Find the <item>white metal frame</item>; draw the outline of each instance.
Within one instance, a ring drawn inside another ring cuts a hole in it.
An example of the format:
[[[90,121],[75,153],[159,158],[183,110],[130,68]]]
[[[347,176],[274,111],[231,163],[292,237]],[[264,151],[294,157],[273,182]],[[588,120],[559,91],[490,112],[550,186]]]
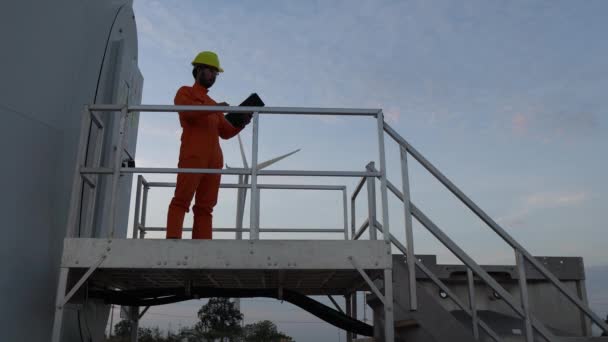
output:
[[[492,338],[498,341],[499,337],[482,321],[478,319],[473,295],[474,275],[496,291],[511,308],[525,320],[526,340],[531,342],[534,329],[547,340],[555,341],[553,334],[529,312],[524,262],[529,262],[588,317],[604,331],[608,333],[608,325],[587,307],[585,301],[574,294],[446,177],[385,122],[382,110],[376,109],[320,108],[266,107],[173,106],[135,105],[92,105],[85,108],[82,121],[81,136],[67,227],[67,235],[70,239],[76,236],[78,210],[82,210],[78,195],[85,184],[94,189],[96,180],[87,175],[108,175],[112,177],[110,230],[108,238],[112,241],[116,219],[116,196],[119,176],[124,174],[173,173],[225,174],[251,178],[251,184],[227,184],[223,186],[240,190],[251,189],[250,226],[249,231],[241,227],[215,229],[219,231],[234,231],[240,234],[244,231],[250,232],[250,243],[256,244],[261,232],[320,232],[320,230],[302,229],[296,230],[284,228],[264,229],[259,227],[260,189],[287,188],[291,186],[260,184],[258,177],[267,176],[362,177],[351,198],[351,241],[359,239],[365,230],[370,227],[370,240],[377,240],[377,230],[383,233],[385,251],[390,257],[392,244],[405,254],[410,278],[409,291],[411,310],[417,309],[415,268],[419,269],[440,287],[460,307],[472,317],[475,338],[479,338],[478,325]],[[126,115],[131,112],[177,112],[181,111],[253,113],[252,165],[257,165],[259,120],[261,115],[326,115],[375,117],[378,136],[379,171],[372,162],[366,167],[366,171],[275,170],[263,170],[253,167],[230,169],[130,168],[121,167],[121,154],[123,150]],[[412,203],[409,192],[408,153],[443,184],[509,245],[514,249],[520,281],[521,305],[499,284]],[[453,295],[446,286],[415,257],[412,229],[412,216],[416,219],[462,261],[467,266],[470,301],[467,306]],[[116,141],[114,160],[112,167],[102,167],[96,163],[91,166],[85,165],[86,141],[92,123],[102,130],[103,126],[94,111],[107,112],[120,115],[119,135]],[[400,146],[402,173],[402,192],[389,182],[386,175],[385,132]],[[388,193],[389,189],[403,202],[404,208],[406,237],[405,246],[394,238],[389,229],[388,208]],[[141,175],[138,179],[137,206],[133,237],[143,238],[146,231],[160,230],[160,227],[146,227],[145,220],[149,185]],[[387,341],[394,341],[392,302],[392,264],[384,267],[384,294],[370,284],[385,304],[385,337]],[[65,292],[69,267],[77,267],[70,264],[62,265],[56,301],[57,305],[53,334],[53,342],[59,341],[63,304],[66,300]],[[368,216],[357,232],[355,218],[355,199],[365,184],[368,191]],[[366,281],[370,282],[360,263],[366,263],[354,252],[346,258],[352,267],[358,270]],[[344,228],[323,231],[333,233],[344,232],[345,239],[348,239],[346,188],[339,188],[343,191],[344,221]],[[378,222],[376,213],[375,178],[380,179],[381,217],[383,222]],[[89,222],[90,207],[84,212],[85,222]],[[104,266],[112,259],[109,255],[101,260]],[[154,186],[168,186],[165,182]],[[301,190],[308,186],[294,186]],[[314,190],[331,190],[318,187]],[[374,244],[381,241],[367,241]],[[217,244],[223,241],[212,241]]]
[[[255,187],[259,190],[267,189],[280,190],[305,190],[332,191],[341,192],[343,204],[343,228],[257,228],[258,238],[260,233],[343,233],[345,241],[349,239],[348,234],[348,218],[346,197],[347,195],[347,190],[346,186],[336,185],[311,185],[289,184],[259,184]],[[138,231],[142,234],[154,231],[166,231],[166,227],[149,227],[145,225],[145,217],[139,213],[146,213],[147,191],[153,188],[171,188],[177,185],[173,182],[149,182],[141,174],[138,178],[136,190],[134,223],[133,226],[133,239],[138,237]],[[237,233],[236,239],[240,239],[238,233],[247,232],[251,234],[253,230],[241,227],[233,228],[213,228],[213,232],[233,232]],[[222,183],[219,188],[228,189],[252,189],[253,185],[241,183],[234,184]],[[192,228],[184,227],[183,231],[192,231]],[[145,194],[142,202],[142,193]],[[238,209],[237,214],[242,215]]]
[[[307,108],[265,107],[170,106],[122,105],[92,105],[86,107],[82,121],[81,138],[68,221],[63,263],[58,286],[57,302],[62,303],[67,300],[65,294],[68,271],[72,267],[83,267],[88,259],[84,255],[99,245],[84,239],[76,238],[77,217],[78,211],[83,209],[77,195],[85,182],[91,187],[95,186],[89,175],[97,177],[104,175],[111,176],[110,223],[108,239],[97,242],[121,244],[120,240],[113,240],[117,214],[116,201],[119,177],[125,174],[140,174],[137,180],[136,209],[132,237],[142,239],[146,231],[161,230],[161,227],[146,227],[145,221],[148,193],[151,185],[140,175],[147,173],[173,173],[228,174],[251,178],[251,185],[240,184],[224,185],[224,187],[236,188],[240,190],[251,189],[250,229],[234,228],[220,228],[216,231],[234,231],[241,235],[243,231],[249,231],[251,243],[259,239],[259,232],[319,232],[344,233],[345,245],[340,246],[344,253],[354,241],[348,239],[348,223],[346,187],[333,187],[292,185],[277,185],[259,184],[258,176],[307,176],[330,177],[379,177],[381,181],[382,218],[388,228],[388,201],[383,128],[384,120],[382,111],[377,109]],[[375,117],[378,134],[380,171],[371,171],[260,170],[255,167],[223,170],[213,169],[145,168],[130,168],[122,167],[123,146],[126,139],[126,116],[132,112],[179,112],[181,111],[254,113],[252,125],[253,134],[252,155],[252,165],[257,165],[258,157],[258,137],[259,117],[263,114],[367,116]],[[289,189],[306,190],[342,190],[344,225],[341,229],[289,229],[285,228],[259,229],[260,189]],[[85,141],[90,133],[85,127],[91,120],[100,125],[101,121],[94,112],[103,112],[110,115],[120,113],[119,133],[114,143],[114,153],[112,167],[103,167],[97,164],[88,167],[82,162],[85,158],[87,148]],[[391,245],[387,234],[384,243],[376,242],[382,246],[384,256],[390,259],[388,263],[375,262],[367,268],[375,269],[379,267],[384,269],[385,299],[387,304],[385,308],[385,333],[387,341],[393,341],[392,284],[392,272]],[[74,293],[103,261],[103,267],[117,267],[131,265],[123,258],[115,263],[109,246],[108,255],[103,257],[98,265],[90,268],[86,276],[70,291]],[[57,305],[53,333],[53,342],[60,341],[62,305]],[[75,265],[69,263],[74,245],[88,247],[79,251]],[[93,208],[84,208],[85,221],[89,222]],[[356,248],[347,256],[353,258],[361,255],[361,248]],[[338,266],[324,260],[314,265],[318,269],[320,264]],[[147,245],[136,242],[135,250]],[[368,204],[375,207],[375,198]],[[216,245],[223,241],[213,241],[211,246]],[[285,267],[293,267],[297,264],[293,262]],[[167,241],[158,241],[162,245],[167,245]],[[365,259],[360,262],[366,264],[369,260]],[[154,186],[168,186],[160,183]],[[334,252],[326,257],[336,256]],[[348,267],[353,268],[353,264],[349,263]],[[368,259],[369,254],[362,253]],[[307,264],[298,261],[298,265]],[[315,241],[316,245],[323,241]],[[224,269],[230,265],[224,264]],[[196,241],[198,244],[206,242]],[[276,245],[276,241],[269,242]],[[165,266],[164,262],[159,266]]]

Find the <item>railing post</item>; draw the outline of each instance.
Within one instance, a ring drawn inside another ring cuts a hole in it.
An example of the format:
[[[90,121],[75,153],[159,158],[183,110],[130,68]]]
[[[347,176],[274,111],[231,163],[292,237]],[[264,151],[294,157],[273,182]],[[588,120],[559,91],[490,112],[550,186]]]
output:
[[[344,236],[345,240],[349,240],[348,231],[348,219],[347,196],[346,187],[344,187],[342,191],[343,197],[343,216]]]
[[[356,230],[356,226],[355,209],[356,211],[355,204],[355,200],[353,197],[351,200],[351,209],[350,213],[351,219],[351,239],[354,240],[355,238]]]
[[[52,332],[51,342],[61,342],[61,337],[63,318],[64,306],[63,304],[66,292],[69,269],[62,267],[60,269],[59,276],[58,285],[56,293],[55,304],[55,311]]]
[[[479,325],[477,309],[475,293],[474,277],[471,269],[467,267],[468,292],[469,297],[469,301],[472,317],[472,326],[473,334],[476,340],[479,340]]]
[[[409,280],[410,310],[414,311],[417,310],[416,277],[416,263],[414,249],[413,226],[410,205],[410,198],[409,175],[407,157],[407,150],[402,146],[400,146],[402,177],[403,203],[404,207],[406,242],[407,251],[406,258],[408,268]]]
[[[243,199],[245,189],[239,188],[237,191],[237,211],[236,226],[237,232],[236,230],[235,236],[236,240],[242,240],[243,219],[244,211],[244,203]],[[243,175],[238,175],[238,184],[240,185],[245,184]]]
[[[358,308],[357,301],[358,297],[357,295],[357,291],[355,290],[352,295],[352,299],[351,303],[352,307],[351,313],[351,317],[355,319],[358,319]],[[351,333],[352,338],[355,339],[357,338],[357,334],[353,332],[354,333]]]
[[[384,305],[385,323],[385,341],[389,342],[394,342],[394,323],[393,300],[393,288],[392,273],[392,269],[388,268],[384,270],[384,293],[385,301]],[[383,234],[390,236],[385,230]]]
[[[375,177],[367,177],[367,183],[368,205],[368,220],[369,224],[368,228],[369,230],[370,240],[377,240],[376,221],[376,202],[375,181]],[[371,172],[375,170],[374,162],[370,162],[366,167],[367,171]]]
[[[259,238],[259,190],[257,186],[257,175],[258,171],[257,167],[258,163],[258,135],[259,117],[259,113],[255,112],[253,115],[252,140],[252,161],[251,170],[252,170],[251,187],[250,219],[250,240],[258,240]]]
[[[388,207],[388,194],[386,162],[386,158],[384,138],[384,119],[383,112],[379,110],[377,117],[377,128],[378,138],[380,170],[381,175],[380,177],[381,185],[380,189],[382,206],[382,219],[384,240],[388,243],[389,252],[391,247],[390,240],[389,218]]]
[[[150,188],[146,180],[142,178],[143,188],[142,210],[141,211],[140,225],[141,227],[140,238],[145,238],[146,232],[146,222],[147,210],[148,192]]]
[[[143,176],[139,174],[137,178],[136,193],[134,213],[134,217],[132,237],[133,239],[137,239],[139,237],[140,217],[141,194],[141,189],[143,185]]]
[[[525,271],[525,260],[521,252],[515,249],[516,262],[518,273],[520,293],[520,297],[523,310],[524,314],[524,326],[526,337],[526,342],[533,342],[533,330],[530,317],[528,296],[527,287],[527,279]]]
[[[127,105],[124,105],[121,110],[119,125],[119,133],[114,147],[113,164],[112,183],[110,199],[109,214],[110,223],[109,238],[113,238],[115,229],[117,210],[116,211],[117,203],[117,195],[121,173],[122,159],[122,155],[125,132],[126,118],[128,113],[128,109]]]
[[[353,294],[349,293],[344,296],[345,300],[345,313],[348,317],[352,318],[352,295]],[[351,342],[353,341],[353,337],[351,332],[347,331],[346,332],[346,340],[347,342]]]

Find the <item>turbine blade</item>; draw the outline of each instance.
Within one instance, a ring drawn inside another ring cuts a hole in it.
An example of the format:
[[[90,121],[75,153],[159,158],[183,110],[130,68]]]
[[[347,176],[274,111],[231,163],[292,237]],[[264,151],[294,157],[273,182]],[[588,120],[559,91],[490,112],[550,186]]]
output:
[[[302,149],[298,149],[286,154],[269,160],[262,163],[260,163],[257,165],[257,169],[260,170],[265,168],[275,163],[292,155],[300,151]]]
[[[244,167],[245,168],[249,168],[245,153],[242,141],[239,134],[237,136],[239,144],[241,155]]]

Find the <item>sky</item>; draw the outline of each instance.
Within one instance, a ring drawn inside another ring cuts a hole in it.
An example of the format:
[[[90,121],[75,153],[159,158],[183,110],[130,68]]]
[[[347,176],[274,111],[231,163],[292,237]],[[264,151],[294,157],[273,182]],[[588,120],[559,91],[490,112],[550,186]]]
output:
[[[381,108],[388,123],[535,256],[582,256],[586,266],[601,267],[608,264],[605,212],[608,207],[608,186],[604,176],[608,163],[608,107],[605,97],[608,86],[608,23],[605,19],[608,3],[604,1],[315,1],[134,1],[139,41],[139,65],[144,77],[143,104],[171,104],[178,87],[193,84],[190,62],[200,50],[217,51],[224,71],[208,94],[217,101],[236,105],[256,91],[268,106]],[[302,151],[275,165],[271,169],[363,171],[369,161],[379,162],[376,123],[372,118],[261,115],[259,157],[263,161],[301,147]],[[410,158],[411,200],[480,264],[513,264],[513,251],[425,170]],[[261,227],[338,228],[343,226],[341,193],[268,190],[261,193]],[[141,167],[176,167],[178,157],[180,129],[176,114],[141,113],[136,162]],[[280,329],[302,341],[338,339],[339,331],[294,307],[258,299],[242,304],[247,322],[263,317],[276,320]],[[191,302],[150,312],[147,323],[166,325],[180,320],[186,324],[202,303]],[[456,263],[456,259],[416,222],[414,228],[416,254],[437,254],[440,263]],[[147,225],[164,226],[171,193],[168,189],[151,189]],[[235,226],[236,191],[221,190],[213,225],[228,228]],[[267,177],[259,181],[269,183],[346,185],[350,196],[358,179]],[[398,146],[386,135],[388,179],[401,188],[401,175]],[[389,197],[390,231],[404,242],[403,208],[395,197]],[[227,165],[242,167],[236,139],[221,142]],[[341,239],[341,234],[261,234],[261,238]],[[357,226],[365,220],[366,198],[365,191],[357,201]],[[251,161],[251,127],[240,133]],[[173,181],[175,177],[146,175],[147,180]],[[223,177],[223,182],[236,183],[236,177]],[[218,238],[233,238],[228,234],[214,234]]]

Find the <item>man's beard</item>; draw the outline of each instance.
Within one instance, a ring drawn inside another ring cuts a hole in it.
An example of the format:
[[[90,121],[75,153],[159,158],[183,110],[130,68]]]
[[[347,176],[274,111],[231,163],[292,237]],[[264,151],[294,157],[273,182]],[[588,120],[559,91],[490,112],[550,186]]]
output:
[[[204,87],[208,89],[215,83],[215,79],[211,80],[207,80],[202,77],[198,80],[198,82],[199,84]]]

